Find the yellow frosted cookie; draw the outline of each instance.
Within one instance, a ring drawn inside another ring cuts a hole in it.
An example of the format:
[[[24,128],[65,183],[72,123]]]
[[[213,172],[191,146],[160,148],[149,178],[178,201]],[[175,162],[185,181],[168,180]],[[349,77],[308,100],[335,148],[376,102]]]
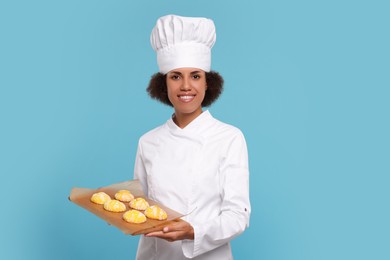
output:
[[[121,201],[124,202],[129,202],[134,199],[134,196],[129,192],[131,191],[125,190],[119,190],[115,195],[115,197],[116,199]]]
[[[117,200],[113,199],[113,200],[108,201],[105,203],[104,204],[104,209],[108,211],[115,212],[122,212],[126,210],[126,208],[125,204]]]
[[[149,205],[147,201],[145,199],[141,198],[136,198],[131,201],[130,200],[129,206],[134,209],[141,210],[145,210]]]
[[[104,192],[97,192],[99,193],[95,193],[91,196],[90,200],[95,203],[98,204],[102,205],[106,202],[110,200],[111,200],[110,196]]]
[[[148,207],[144,212],[147,217],[153,219],[159,220],[163,220],[167,219],[167,214],[163,209],[156,205],[155,205]]]
[[[126,222],[140,224],[138,223],[143,223],[146,221],[146,217],[144,214],[137,210],[128,210],[130,211],[126,211],[123,215],[123,218]]]

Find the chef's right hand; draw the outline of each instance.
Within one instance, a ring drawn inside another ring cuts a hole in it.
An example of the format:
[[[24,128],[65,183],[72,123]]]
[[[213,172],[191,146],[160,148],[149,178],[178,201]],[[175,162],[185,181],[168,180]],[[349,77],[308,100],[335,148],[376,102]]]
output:
[[[174,241],[188,239],[193,240],[194,238],[194,230],[192,226],[187,222],[181,219],[177,219],[179,220],[176,220],[164,227],[161,231],[157,231],[145,234],[146,237],[156,237],[167,240],[167,241],[172,242]]]

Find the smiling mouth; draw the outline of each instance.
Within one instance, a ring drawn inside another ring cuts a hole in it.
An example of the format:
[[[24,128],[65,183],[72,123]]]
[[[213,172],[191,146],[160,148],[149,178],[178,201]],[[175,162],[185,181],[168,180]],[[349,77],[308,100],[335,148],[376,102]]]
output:
[[[180,98],[178,99],[184,102],[188,102],[192,101],[195,97],[195,95],[181,95],[177,97]]]

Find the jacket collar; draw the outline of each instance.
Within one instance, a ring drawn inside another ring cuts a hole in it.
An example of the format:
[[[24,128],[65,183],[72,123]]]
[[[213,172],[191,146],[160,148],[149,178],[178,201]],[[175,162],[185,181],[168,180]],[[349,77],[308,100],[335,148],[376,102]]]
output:
[[[183,129],[177,126],[173,120],[173,116],[167,121],[167,125],[169,129],[170,132],[175,135],[189,135],[193,136],[194,135],[198,135],[202,133],[210,127],[210,125],[214,120],[213,116],[211,114],[208,110],[204,110],[201,114],[185,127]]]

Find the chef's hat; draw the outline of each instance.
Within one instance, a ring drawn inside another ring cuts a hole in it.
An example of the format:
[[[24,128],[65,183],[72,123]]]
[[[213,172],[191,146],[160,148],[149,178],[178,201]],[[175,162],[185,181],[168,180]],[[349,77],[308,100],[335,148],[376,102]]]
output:
[[[168,15],[159,18],[155,26],[152,31],[150,39],[153,48],[157,54],[157,62],[161,73],[165,74],[172,70],[177,68],[188,67],[199,68],[209,73],[211,66],[211,51],[216,39],[215,27],[213,21],[206,18],[184,17],[173,15]]]

